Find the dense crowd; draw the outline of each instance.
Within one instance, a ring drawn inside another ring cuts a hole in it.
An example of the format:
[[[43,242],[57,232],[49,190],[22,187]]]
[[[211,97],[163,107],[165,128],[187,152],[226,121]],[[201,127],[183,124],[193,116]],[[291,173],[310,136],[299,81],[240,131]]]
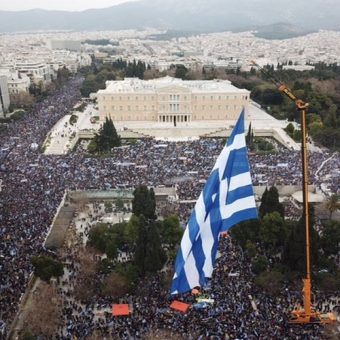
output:
[[[17,310],[19,300],[25,289],[32,269],[30,261],[31,256],[44,252],[43,243],[59,203],[66,189],[102,189],[128,187],[132,188],[141,183],[152,186],[165,185],[177,185],[180,200],[192,200],[196,199],[222,147],[222,139],[204,139],[182,143],[161,142],[150,139],[140,140],[132,145],[116,149],[112,158],[88,157],[81,147],[69,155],[49,156],[43,154],[35,147],[42,144],[45,137],[56,122],[71,110],[80,98],[79,88],[83,79],[73,78],[68,84],[43,101],[35,104],[33,108],[22,120],[10,123],[5,131],[0,134],[0,174],[1,184],[0,207],[0,320],[6,324],[7,329]],[[301,183],[300,153],[283,149],[275,156],[251,155],[250,160],[254,184],[297,184]],[[328,176],[334,171],[338,171],[340,163],[339,154],[323,153],[310,153],[310,182],[325,190],[329,189],[334,192],[339,190],[339,176]],[[185,214],[180,214],[183,218],[187,216],[188,207]],[[324,163],[323,168],[317,173],[318,168]]]
[[[272,297],[256,287],[253,282],[253,275],[249,261],[243,256],[242,249],[234,245],[230,238],[223,238],[220,243],[219,256],[212,279],[205,291],[215,303],[205,305],[201,308],[195,303],[195,299],[189,292],[179,298],[193,306],[186,314],[170,310],[169,305],[174,297],[170,297],[169,293],[162,283],[164,272],[160,273],[153,278],[140,283],[140,288],[132,295],[128,294],[121,298],[120,303],[129,303],[132,313],[127,317],[114,317],[111,313],[112,298],[100,298],[95,294],[90,302],[81,303],[74,298],[79,267],[76,259],[80,249],[76,246],[72,246],[65,259],[68,264],[68,274],[58,292],[62,299],[63,312],[59,324],[58,339],[70,339],[74,337],[81,339],[94,334],[100,338],[118,337],[122,339],[138,339],[151,334],[156,338],[163,339],[175,334],[184,339],[307,339],[320,339],[321,330],[318,326],[304,327],[295,327],[288,324],[287,316],[293,306],[299,306],[301,293],[283,289],[279,296]],[[320,303],[319,310],[331,307]],[[332,306],[339,303],[338,299],[333,299]],[[325,299],[323,295],[316,298]],[[82,244],[81,238],[78,243]]]

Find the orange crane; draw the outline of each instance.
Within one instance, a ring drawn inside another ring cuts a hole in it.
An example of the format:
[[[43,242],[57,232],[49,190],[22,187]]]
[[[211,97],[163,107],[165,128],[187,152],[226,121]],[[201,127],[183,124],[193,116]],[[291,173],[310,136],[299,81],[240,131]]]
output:
[[[309,217],[308,194],[308,166],[307,147],[306,142],[307,138],[306,115],[309,104],[300,99],[295,96],[288,86],[278,80],[270,73],[258,65],[255,61],[251,61],[251,64],[257,68],[274,83],[277,89],[295,103],[297,109],[301,114],[301,121],[302,139],[301,143],[302,159],[303,189],[303,213],[305,221],[306,247],[306,277],[303,281],[303,309],[299,309],[291,311],[291,323],[302,324],[317,323],[322,324],[333,323],[336,319],[335,315],[331,313],[322,314],[316,311],[312,308],[311,295],[311,272],[310,249],[310,234]]]

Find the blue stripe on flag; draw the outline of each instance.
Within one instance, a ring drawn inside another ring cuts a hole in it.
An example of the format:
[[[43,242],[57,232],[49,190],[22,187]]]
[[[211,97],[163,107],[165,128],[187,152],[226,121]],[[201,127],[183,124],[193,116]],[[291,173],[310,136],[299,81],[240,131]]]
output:
[[[172,294],[186,292],[197,286],[204,286],[206,282],[206,277],[211,277],[213,267],[216,257],[220,232],[228,230],[234,225],[244,220],[257,218],[257,211],[251,181],[247,152],[245,145],[244,126],[244,114],[243,110],[238,120],[209,177],[191,215],[178,252],[175,265],[175,274],[171,289]]]
[[[241,198],[244,198],[253,195],[253,189],[252,185],[248,185],[246,186],[240,187],[232,191],[229,191],[228,193],[226,202],[225,202],[227,205],[232,203]]]

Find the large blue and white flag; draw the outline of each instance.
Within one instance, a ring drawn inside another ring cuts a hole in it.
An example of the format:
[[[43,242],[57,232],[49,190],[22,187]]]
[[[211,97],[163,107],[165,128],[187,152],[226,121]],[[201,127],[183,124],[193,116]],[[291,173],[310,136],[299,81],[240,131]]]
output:
[[[207,278],[211,277],[218,247],[219,237],[220,232],[226,231],[239,222],[250,219],[257,218],[257,210],[253,190],[247,154],[244,130],[244,111],[242,111],[232,133],[218,158],[212,171],[197,201],[184,233],[176,260],[174,276],[171,289],[171,294],[176,294],[186,292],[197,286],[204,286]]]

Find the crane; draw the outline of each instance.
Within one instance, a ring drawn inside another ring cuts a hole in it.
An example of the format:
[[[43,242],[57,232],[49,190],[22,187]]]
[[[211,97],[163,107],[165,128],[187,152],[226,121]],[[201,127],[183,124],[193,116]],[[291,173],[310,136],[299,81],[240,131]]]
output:
[[[305,224],[305,232],[306,242],[305,246],[306,256],[306,276],[303,280],[303,309],[296,309],[291,312],[291,318],[289,322],[299,324],[309,324],[311,323],[326,324],[335,322],[336,318],[333,313],[328,313],[322,314],[316,311],[312,308],[311,295],[311,271],[310,248],[310,234],[309,217],[308,194],[308,166],[307,143],[306,144],[307,137],[306,116],[309,105],[309,103],[297,98],[288,86],[280,81],[276,77],[260,66],[255,61],[251,61],[251,64],[258,69],[273,82],[277,89],[295,103],[297,110],[300,111],[301,117],[301,126],[302,134],[301,141],[302,163],[302,174],[303,181],[302,185],[303,189],[303,213]]]

